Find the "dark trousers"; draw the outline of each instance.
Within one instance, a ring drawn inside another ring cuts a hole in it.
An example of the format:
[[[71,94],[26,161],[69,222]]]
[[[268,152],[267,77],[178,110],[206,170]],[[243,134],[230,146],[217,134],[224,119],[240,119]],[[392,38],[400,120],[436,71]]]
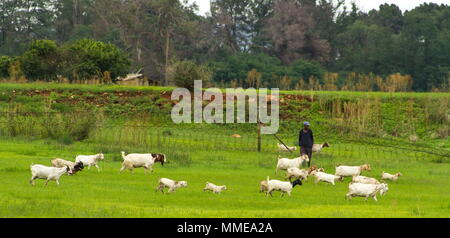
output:
[[[300,150],[300,155],[306,155],[304,154],[308,155],[309,159],[308,166],[309,168],[311,163],[312,157],[312,147],[301,147]]]

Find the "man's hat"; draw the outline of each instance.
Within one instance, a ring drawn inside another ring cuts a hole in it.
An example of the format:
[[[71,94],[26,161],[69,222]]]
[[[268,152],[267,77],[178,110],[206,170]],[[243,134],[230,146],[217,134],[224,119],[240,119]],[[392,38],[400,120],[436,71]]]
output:
[[[306,122],[303,123],[304,126],[310,126],[310,123],[306,121]]]

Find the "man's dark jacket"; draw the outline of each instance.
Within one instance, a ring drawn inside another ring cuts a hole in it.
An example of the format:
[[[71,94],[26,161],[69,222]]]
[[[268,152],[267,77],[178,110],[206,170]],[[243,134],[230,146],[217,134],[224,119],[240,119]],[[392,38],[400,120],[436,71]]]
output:
[[[314,139],[312,130],[310,128],[306,133],[302,128],[299,133],[299,146],[301,147],[312,148],[314,143]]]

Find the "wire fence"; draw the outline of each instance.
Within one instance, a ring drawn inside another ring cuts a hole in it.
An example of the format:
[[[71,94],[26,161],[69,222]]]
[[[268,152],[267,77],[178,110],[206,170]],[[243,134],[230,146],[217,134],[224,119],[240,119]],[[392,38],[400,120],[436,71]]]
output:
[[[144,119],[130,122],[124,121],[114,123],[104,118],[90,118],[95,116],[89,111],[67,113],[53,112],[0,112],[0,137],[5,138],[15,137],[36,138],[52,138],[57,139],[64,143],[71,143],[72,138],[67,135],[78,135],[79,139],[101,151],[119,151],[124,150],[142,152],[147,151],[152,152],[156,150],[165,152],[176,151],[188,152],[195,151],[230,151],[253,152],[257,151],[258,140],[256,124],[253,131],[249,125],[243,133],[238,127],[232,128],[228,125],[213,125],[195,124],[187,125],[165,124],[145,124]],[[433,161],[440,163],[450,161],[450,151],[443,149],[437,149],[427,145],[408,143],[396,138],[380,138],[371,133],[356,131],[350,128],[323,122],[316,122],[322,127],[330,128],[326,132],[322,131],[315,133],[316,141],[328,142],[332,145],[320,152],[319,157],[331,159],[338,158],[362,158],[375,160],[379,158],[421,160]],[[263,153],[278,153],[277,140],[273,135],[263,135],[261,139],[261,148]],[[297,143],[296,133],[279,135],[287,145],[293,145]],[[300,152],[298,150],[285,156],[292,157]],[[233,136],[237,130],[242,132],[239,136]],[[341,133],[332,137],[329,135],[337,132]]]

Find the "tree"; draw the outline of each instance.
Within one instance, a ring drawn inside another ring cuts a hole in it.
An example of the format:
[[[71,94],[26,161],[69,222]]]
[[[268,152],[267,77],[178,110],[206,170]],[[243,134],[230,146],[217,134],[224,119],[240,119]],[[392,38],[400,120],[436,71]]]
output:
[[[52,33],[51,24],[54,20],[55,16],[54,7],[54,1],[50,0],[36,0],[32,1],[26,0],[2,0],[0,3],[0,53],[5,53],[9,55],[18,55],[24,50],[23,46],[32,41],[38,39],[50,38]]]
[[[144,71],[150,76],[155,78],[159,76],[159,72],[157,68],[157,64],[159,60],[159,54],[155,52],[159,50],[154,44],[157,40],[156,31],[150,23],[149,13],[152,9],[149,2],[144,0],[133,0],[129,1],[113,0],[96,0],[92,6],[93,22],[92,26],[95,32],[95,38],[103,40],[109,43],[113,43],[130,53],[133,60],[133,64],[134,68],[140,68],[144,67]]]
[[[339,25],[336,20],[340,17],[342,13],[342,9],[345,4],[345,0],[317,0],[313,8],[313,15],[316,22],[315,31],[319,33],[320,38],[327,41],[330,46],[330,59],[335,59],[338,54],[337,43],[337,39],[336,35],[340,32],[342,28]]]
[[[9,72],[10,66],[13,61],[14,60],[10,57],[6,56],[1,56],[0,59],[0,78],[5,78],[9,77]]]
[[[385,75],[401,71],[401,70],[398,66],[396,45],[397,45],[396,39],[388,29],[374,24],[370,25],[360,20],[358,20],[350,26],[343,32],[337,36],[340,49],[340,56],[336,63],[338,68],[344,71],[350,71],[364,73],[370,73],[372,72],[376,74]]]
[[[104,72],[108,72],[113,80],[120,76],[125,76],[129,71],[130,65],[130,61],[127,54],[123,52],[114,45],[88,39],[82,39],[69,44],[64,47],[64,61],[61,70],[61,74],[72,80],[85,79],[89,79],[95,77],[101,77]]]
[[[197,48],[198,31],[196,26],[198,19],[193,13],[196,5],[191,5],[175,0],[157,0],[153,1],[143,0],[131,0],[127,1],[117,0],[95,0],[93,7],[95,21],[92,26],[95,32],[95,38],[104,40],[120,46],[131,54],[133,61],[133,68],[139,69],[144,68],[143,72],[150,77],[156,80],[160,80],[162,84],[167,84],[167,70],[173,60],[176,60],[178,53],[183,57],[189,57]]]
[[[22,66],[22,70],[28,80],[46,80],[50,81],[56,79],[58,74],[58,68],[60,64],[61,57],[61,53],[57,45],[54,41],[48,40],[38,40],[31,43],[27,51],[20,57],[20,61]]]
[[[318,79],[322,79],[326,71],[319,63],[312,61],[301,60],[297,60],[289,67],[288,71],[288,75],[292,78],[302,79],[308,81],[312,78]]]
[[[274,53],[282,60],[285,65],[288,65],[299,59],[315,60],[321,62],[325,62],[329,60],[330,50],[330,44],[325,40],[319,38],[319,33],[314,30],[316,23],[311,10],[311,5],[299,5],[295,0],[278,0],[275,4],[275,8],[273,17],[269,19],[267,30],[268,34],[272,40],[273,48]]]
[[[370,23],[385,27],[389,29],[394,33],[396,34],[400,33],[404,24],[403,14],[401,10],[397,5],[393,4],[389,5],[390,4],[384,4],[380,5],[379,10],[371,10],[368,15],[369,21]]]
[[[270,56],[266,54],[258,53],[260,54],[250,54],[242,52],[230,56],[220,61],[210,63],[210,67],[214,72],[214,80],[217,82],[226,82],[235,81],[244,86],[246,84],[245,80],[247,77],[249,71],[255,70],[261,74],[260,83],[266,86],[276,86],[276,82],[273,81],[274,78],[277,79],[282,76],[285,75],[286,71],[281,62],[277,57]]]
[[[448,17],[450,14],[450,7],[431,3],[429,4],[423,4],[410,11],[405,12],[404,17],[404,26],[399,38],[400,42],[399,46],[402,53],[401,64],[404,69],[404,73],[412,75],[414,82],[413,89],[426,91],[444,84],[447,79],[448,72],[450,71],[450,55],[442,52],[449,52],[450,48],[450,21]]]
[[[270,38],[265,33],[265,29],[268,19],[273,16],[273,12],[274,0],[254,0],[250,2],[251,15],[250,16],[250,21],[252,31],[251,34],[251,42],[250,51],[253,53],[263,53],[267,52],[270,47],[271,43],[270,42]]]
[[[198,65],[191,61],[180,61],[171,66],[171,68],[168,72],[168,76],[170,79],[176,86],[188,89],[188,90],[193,91],[194,89],[194,80],[202,80],[204,84],[211,80],[211,72],[204,66]]]
[[[222,39],[223,44],[230,48],[234,52],[245,50],[248,50],[251,39],[249,33],[251,30],[249,24],[249,9],[250,0],[242,0],[238,1],[230,0],[211,0],[211,14],[213,19],[214,19],[216,31],[219,38]]]
[[[65,42],[71,40],[75,40],[83,38],[92,37],[92,29],[89,27],[92,22],[92,17],[93,13],[92,8],[95,1],[89,0],[58,0],[55,5],[56,11],[57,16],[54,23],[55,33],[55,39],[59,42]]]
[[[180,1],[176,0],[158,0],[153,2],[153,12],[151,17],[155,20],[156,25],[160,38],[163,43],[161,43],[163,49],[164,61],[164,85],[168,85],[169,81],[168,69],[169,69],[171,54],[170,55],[171,44],[171,40],[173,36],[175,29],[184,19],[182,7]]]

